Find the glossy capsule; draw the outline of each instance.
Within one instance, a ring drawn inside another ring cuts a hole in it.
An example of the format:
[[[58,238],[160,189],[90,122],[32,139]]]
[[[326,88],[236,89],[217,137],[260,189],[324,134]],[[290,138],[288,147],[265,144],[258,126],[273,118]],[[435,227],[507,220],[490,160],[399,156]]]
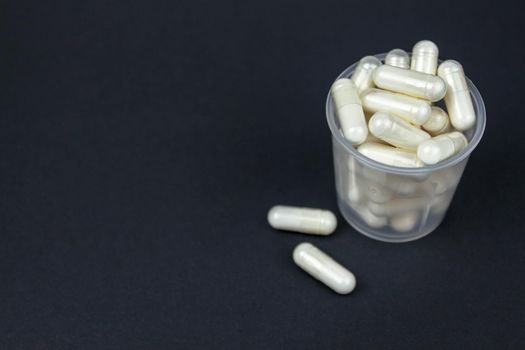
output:
[[[381,144],[373,143],[364,143],[358,147],[358,151],[367,157],[376,161],[390,166],[407,167],[421,167],[424,165],[417,157],[415,153],[403,150],[393,147]]]
[[[293,260],[298,266],[314,278],[320,281],[337,293],[342,294],[348,294],[353,291],[356,285],[356,279],[352,272],[341,265],[325,253],[313,245],[305,242],[298,245],[293,252]]]
[[[439,48],[431,41],[427,40],[423,40],[415,44],[412,51],[411,70],[424,73],[435,75],[438,64]]]
[[[276,229],[281,230],[317,235],[329,235],[333,233],[337,225],[337,220],[334,214],[327,210],[308,208],[278,205],[271,208],[267,218],[270,226]]]
[[[375,69],[373,76],[373,80],[376,86],[384,89],[435,102],[440,100],[445,96],[446,90],[445,82],[439,77],[434,75],[423,73],[417,71],[405,69],[388,65],[384,65]]]
[[[419,145],[417,151],[418,158],[426,164],[430,165],[435,164],[456,154],[468,145],[468,141],[466,138],[461,132],[457,131],[440,135],[424,142]]]
[[[368,125],[371,133],[378,138],[394,146],[413,151],[415,151],[420,143],[426,140],[430,139],[430,135],[424,131],[400,118],[391,114],[383,112],[376,112],[371,118]]]
[[[385,65],[388,65],[401,68],[406,69],[410,68],[410,58],[407,52],[401,49],[394,49],[390,51],[386,54],[385,61]]]
[[[361,96],[361,101],[364,109],[369,112],[389,112],[398,116],[415,125],[421,125],[428,121],[431,113],[431,107],[429,102],[412,97],[392,92],[375,89],[367,89]]]
[[[364,112],[361,103],[357,90],[354,84],[350,79],[343,78],[335,81],[331,88],[331,92],[337,114],[344,137],[354,145],[358,145],[364,142],[367,137],[368,133]]]
[[[469,90],[467,84],[462,66],[459,62],[452,60],[447,60],[440,64],[438,71],[438,76],[442,78],[447,86],[447,92],[445,96],[445,102],[452,126],[456,129],[462,131],[469,129],[475,124],[476,117]]]
[[[382,64],[380,60],[373,56],[364,56],[359,62],[357,67],[352,75],[351,80],[354,82],[359,94],[360,94],[365,90],[374,86],[372,76],[373,72],[376,68]]]
[[[450,120],[448,114],[442,109],[433,105],[431,108],[431,115],[429,119],[426,123],[422,125],[423,130],[424,129],[433,136],[435,136],[446,132],[450,130]]]

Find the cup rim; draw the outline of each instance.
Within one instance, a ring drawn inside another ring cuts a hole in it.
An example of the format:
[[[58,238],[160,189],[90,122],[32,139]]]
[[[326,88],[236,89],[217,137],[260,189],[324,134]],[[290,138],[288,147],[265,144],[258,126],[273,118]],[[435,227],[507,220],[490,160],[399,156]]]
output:
[[[336,119],[334,107],[330,90],[328,93],[326,104],[326,111],[327,121],[333,137],[350,153],[361,162],[369,166],[385,172],[400,174],[422,174],[436,171],[456,165],[466,159],[476,147],[479,143],[483,135],[486,124],[486,109],[481,95],[476,87],[468,77],[465,77],[476,113],[476,123],[474,133],[467,146],[456,155],[434,165],[428,165],[416,168],[411,168],[392,166],[381,163],[371,159],[358,152],[356,148],[345,138],[336,124]],[[343,71],[336,79],[345,78],[350,77],[360,61],[357,61]],[[372,55],[383,62],[387,53]]]

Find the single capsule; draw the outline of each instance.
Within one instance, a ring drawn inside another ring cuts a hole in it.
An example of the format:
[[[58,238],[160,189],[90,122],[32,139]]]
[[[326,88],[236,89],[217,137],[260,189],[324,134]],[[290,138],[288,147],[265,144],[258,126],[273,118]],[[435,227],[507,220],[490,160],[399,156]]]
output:
[[[437,76],[392,66],[388,65],[383,65],[375,70],[373,74],[373,80],[376,86],[380,88],[427,100],[434,102],[441,100],[445,96],[446,90],[445,82],[441,78]]]
[[[367,157],[381,163],[392,166],[405,167],[422,167],[424,165],[417,157],[414,153],[386,145],[374,143],[366,143],[358,146],[358,151]]]
[[[382,64],[380,60],[373,56],[366,56],[361,59],[352,76],[351,79],[354,82],[359,94],[360,94],[365,90],[374,86],[372,78],[372,74],[375,69]]]
[[[466,81],[463,69],[459,62],[452,60],[447,60],[440,64],[438,71],[438,75],[444,80],[447,87],[447,92],[444,99],[452,126],[459,131],[463,131],[472,127],[475,123],[476,117],[469,90]]]
[[[415,125],[421,125],[428,121],[431,113],[431,107],[429,102],[412,97],[392,92],[375,89],[367,89],[361,96],[362,105],[365,110],[371,112],[376,112],[380,111],[385,112],[389,112],[398,116]]]
[[[390,51],[389,51],[385,58],[385,65],[388,65],[401,68],[406,69],[410,68],[410,58],[407,52],[401,49],[394,49]]]
[[[356,279],[352,272],[351,272],[315,246],[305,242],[297,245],[293,252],[293,260],[298,266],[314,278],[320,281],[337,293],[342,294],[348,294],[353,291],[356,285]]]
[[[431,108],[431,115],[429,119],[426,123],[422,125],[422,128],[429,132],[432,136],[436,136],[444,133],[450,131],[450,120],[448,114],[442,109],[433,105]]]
[[[431,165],[435,164],[456,154],[468,145],[468,140],[461,132],[455,131],[450,133],[440,135],[433,138],[422,143],[418,146],[417,153],[418,158],[426,164]]]
[[[411,230],[415,227],[419,220],[419,215],[417,211],[409,211],[394,216],[390,218],[390,226],[395,230],[399,232],[407,232]]]
[[[337,225],[337,220],[334,214],[327,210],[279,205],[272,207],[268,213],[268,221],[271,227],[280,230],[290,231],[318,235],[329,235],[333,233]]]
[[[364,114],[360,99],[354,84],[350,79],[343,78],[334,82],[331,89],[332,96],[343,134],[353,145],[357,145],[363,143],[368,135],[368,131]]]
[[[375,214],[371,212],[369,208],[365,206],[364,206],[353,208],[356,212],[367,225],[373,228],[380,228],[386,226],[388,219],[387,217],[375,215]]]
[[[435,75],[438,64],[439,48],[431,41],[427,40],[423,40],[415,44],[412,51],[411,70],[429,74]]]
[[[362,191],[360,187],[358,182],[359,166],[355,158],[351,156],[348,162],[348,175],[346,185],[346,194],[350,204],[357,204],[361,200],[362,196]]]
[[[418,145],[424,141],[430,139],[430,135],[424,131],[414,126],[402,119],[389,113],[381,112],[376,112],[369,121],[369,129],[372,134],[378,138],[388,143],[397,147],[413,151],[417,149]]]
[[[369,208],[372,213],[379,216],[394,216],[405,212],[423,209],[428,201],[426,197],[415,197],[413,198],[402,198],[394,199],[385,203],[369,202]]]

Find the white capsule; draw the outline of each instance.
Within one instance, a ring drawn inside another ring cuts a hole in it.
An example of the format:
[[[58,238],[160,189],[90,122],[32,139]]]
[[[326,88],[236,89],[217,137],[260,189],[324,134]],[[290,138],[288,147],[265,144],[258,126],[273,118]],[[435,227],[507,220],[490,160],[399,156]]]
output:
[[[374,143],[364,143],[358,147],[358,151],[367,157],[384,164],[392,166],[405,167],[421,167],[425,165],[417,158],[415,153],[395,148],[390,146]]]
[[[430,165],[435,164],[456,154],[468,145],[468,141],[464,135],[461,132],[455,131],[450,133],[440,135],[433,138],[422,143],[418,146],[417,153],[418,158],[426,164]]]
[[[348,294],[353,291],[356,285],[356,279],[352,272],[341,265],[329,256],[313,245],[305,242],[298,245],[293,252],[293,259],[296,264],[314,278],[320,281],[337,293],[342,294]]]
[[[430,135],[424,131],[414,126],[402,119],[389,113],[381,112],[376,112],[369,121],[369,129],[372,134],[378,138],[394,146],[413,151],[417,149],[418,145],[424,141],[430,139]]]
[[[308,208],[278,205],[271,208],[267,218],[270,226],[276,229],[281,230],[297,232],[308,234],[321,235],[330,235],[336,228],[337,224],[337,220],[334,214],[327,210]]]
[[[362,93],[361,98],[362,105],[365,110],[369,112],[376,112],[380,111],[385,112],[389,112],[398,116],[415,125],[421,125],[428,121],[431,113],[431,107],[429,102],[412,97],[392,92],[375,89],[368,89]]]
[[[352,75],[351,80],[354,82],[359,94],[361,94],[365,90],[374,86],[372,78],[372,74],[375,69],[382,64],[380,60],[373,56],[366,56],[361,59],[353,74]]]
[[[385,64],[388,65],[401,68],[406,69],[410,68],[410,58],[407,52],[401,49],[394,49],[390,51],[389,51],[385,58]]]
[[[416,211],[409,211],[396,215],[390,218],[390,226],[394,229],[399,232],[407,232],[413,229],[416,225],[419,220],[419,213]]]
[[[442,109],[438,107],[432,106],[431,111],[431,115],[429,119],[426,123],[422,125],[422,128],[429,132],[432,136],[436,136],[440,134],[444,133],[450,130],[450,121],[447,113]]]
[[[427,40],[423,40],[415,44],[412,51],[411,69],[420,72],[435,75],[438,64],[439,48],[431,41]]]
[[[424,197],[416,197],[414,198],[402,198],[394,199],[385,203],[369,202],[369,208],[372,213],[379,216],[394,216],[406,212],[419,210],[424,208],[428,201],[428,199]]]
[[[380,228],[386,226],[388,219],[387,217],[381,216],[376,215],[370,211],[370,209],[366,206],[360,206],[353,208],[356,212],[367,225],[373,228]]]
[[[348,163],[348,172],[346,192],[347,197],[350,203],[355,205],[361,200],[362,196],[362,191],[358,183],[358,177],[359,167],[355,158],[350,156]]]
[[[445,102],[452,126],[456,129],[462,131],[469,129],[475,124],[476,117],[469,90],[467,84],[462,66],[459,62],[452,60],[447,60],[440,64],[438,71],[438,75],[444,80],[447,87],[447,92],[445,96]]]
[[[446,86],[444,82],[440,77],[433,75],[388,65],[384,65],[375,69],[373,76],[373,81],[377,87],[388,90],[423,99],[429,100],[433,102],[441,100],[445,96],[446,90]]]
[[[343,134],[353,145],[357,145],[363,143],[368,135],[368,131],[364,114],[360,99],[354,84],[350,79],[343,78],[334,82],[331,89],[333,99]]]

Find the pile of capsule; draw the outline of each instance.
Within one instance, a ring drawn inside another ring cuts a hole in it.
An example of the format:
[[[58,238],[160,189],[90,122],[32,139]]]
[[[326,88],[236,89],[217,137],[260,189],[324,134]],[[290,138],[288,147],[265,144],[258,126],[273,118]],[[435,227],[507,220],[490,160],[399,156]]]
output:
[[[412,50],[412,58],[402,49],[394,49],[387,54],[384,65],[375,56],[367,56],[361,59],[351,78],[338,79],[332,86],[331,92],[342,133],[346,139],[356,147],[360,153],[374,160],[391,166],[408,167],[421,167],[427,165],[433,165],[454,155],[467,146],[468,141],[462,132],[471,128],[475,123],[475,113],[462,66],[455,60],[446,60],[438,66],[438,47],[431,41],[425,40],[417,43]],[[432,104],[444,99],[446,110]]]
[[[424,40],[414,46],[411,58],[404,50],[394,49],[386,55],[384,64],[375,56],[367,56],[360,60],[350,79],[339,79],[331,86],[331,95],[342,134],[364,156],[386,165],[407,168],[417,168],[434,165],[455,155],[468,145],[468,140],[463,133],[475,125],[476,115],[462,67],[457,61],[447,60],[438,65],[438,48],[432,41]],[[439,224],[450,203],[464,167],[464,163],[413,175],[396,175],[365,165],[339,147],[334,147],[338,196],[347,204],[340,209],[349,217],[359,217],[367,231],[374,230],[382,235],[385,240],[398,240],[402,236],[393,237],[391,229],[409,238],[433,229]]]

